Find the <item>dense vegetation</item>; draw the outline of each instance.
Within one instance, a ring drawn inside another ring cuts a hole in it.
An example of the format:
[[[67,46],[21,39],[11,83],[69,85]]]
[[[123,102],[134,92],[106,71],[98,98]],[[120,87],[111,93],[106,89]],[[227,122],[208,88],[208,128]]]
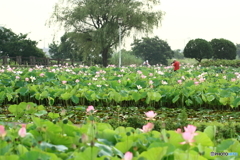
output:
[[[205,67],[189,65],[187,66],[182,66],[178,73],[172,71],[172,67],[157,66],[147,67],[138,67],[134,66],[119,68],[112,66],[105,68],[81,66],[77,67],[67,66],[43,68],[39,66],[35,68],[26,69],[12,68],[8,67],[2,69],[2,79],[0,83],[4,86],[0,91],[1,98],[0,101],[2,104],[17,103],[23,101],[28,102],[32,102],[45,105],[54,105],[58,104],[69,105],[84,105],[97,104],[103,106],[119,105],[123,107],[126,106],[152,106],[156,108],[165,107],[184,107],[195,108],[224,109],[239,109],[239,105],[240,99],[239,95],[240,89],[239,84],[239,73],[238,68],[226,67]]]
[[[28,38],[26,37],[29,35],[25,34],[19,34],[19,35],[15,33],[10,29],[8,29],[4,27],[0,27],[0,56],[6,56],[13,57],[20,56],[27,57],[31,56],[40,57],[44,57],[46,56],[44,52],[40,49],[37,46],[38,42],[31,40]]]
[[[0,159],[25,160],[49,159],[54,160],[87,160],[111,160],[128,159],[137,160],[141,159],[152,160],[174,160],[197,159],[216,159],[220,156],[212,156],[210,152],[228,152],[229,158],[236,159],[240,156],[240,144],[238,140],[240,128],[238,111],[240,103],[239,91],[240,73],[239,68],[222,66],[218,67],[206,67],[190,65],[182,65],[178,72],[172,72],[172,66],[165,67],[161,66],[137,67],[135,65],[119,68],[110,65],[106,68],[82,66],[66,66],[46,67],[38,66],[31,68],[21,68],[1,67],[1,88],[0,92],[1,98],[1,119],[5,121],[0,123]]]

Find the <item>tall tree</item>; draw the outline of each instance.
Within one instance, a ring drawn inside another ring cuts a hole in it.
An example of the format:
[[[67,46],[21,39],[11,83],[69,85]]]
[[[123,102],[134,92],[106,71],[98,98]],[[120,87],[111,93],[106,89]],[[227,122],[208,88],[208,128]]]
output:
[[[52,59],[53,57],[54,59],[57,58],[61,58],[62,54],[59,50],[59,44],[58,44],[54,41],[50,44],[49,45],[49,53]]]
[[[163,13],[161,11],[152,9],[154,6],[159,5],[159,0],[144,0],[140,1],[132,0],[67,0],[63,3],[59,2],[56,6],[54,12],[50,21],[50,25],[54,23],[58,23],[65,28],[66,32],[74,32],[75,34],[76,41],[81,44],[80,48],[83,52],[85,54],[91,53],[98,57],[100,54],[102,58],[102,63],[105,68],[108,64],[108,58],[110,58],[110,54],[114,48],[119,42],[119,32],[118,34],[119,25],[118,23],[120,18],[122,21],[121,28],[121,32],[120,34],[122,38],[129,35],[131,31],[135,30],[144,33],[152,32],[153,28],[159,25],[162,18]]]
[[[222,38],[220,39],[212,39],[210,42],[210,43],[212,46],[214,54],[214,58],[217,59],[227,59],[231,60],[236,59],[236,54],[237,50],[236,47],[233,42],[230,41]]]
[[[141,39],[142,40],[136,39],[132,45],[132,50],[135,55],[145,60],[148,60],[151,65],[160,64],[160,63],[166,65],[167,65],[167,59],[171,59],[172,58],[174,53],[166,41],[159,39],[157,36],[153,38],[143,38]]]
[[[13,57],[20,56],[27,57],[32,56],[41,57],[45,57],[45,55],[43,51],[37,47],[37,42],[35,41],[33,41],[27,38],[27,34],[21,34],[21,33],[18,35],[13,32],[9,29],[2,27],[0,30],[0,50],[1,56],[6,56]]]
[[[197,38],[199,39],[190,40],[185,47],[183,53],[184,53],[184,57],[189,58],[195,58],[198,62],[202,62],[200,61],[205,58],[208,59],[212,58],[213,54],[213,50],[212,47],[209,42],[203,39],[201,39]]]

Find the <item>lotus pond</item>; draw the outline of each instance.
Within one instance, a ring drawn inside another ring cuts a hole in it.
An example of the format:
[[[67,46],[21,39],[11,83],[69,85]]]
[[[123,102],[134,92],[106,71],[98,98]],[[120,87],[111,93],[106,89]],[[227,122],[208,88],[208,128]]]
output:
[[[240,69],[228,67],[208,67],[194,66],[185,64],[177,73],[173,72],[171,67],[161,66],[141,67],[131,66],[119,68],[112,66],[106,68],[82,66],[54,66],[45,68],[41,66],[37,66],[30,68],[13,68],[9,66],[1,68],[0,95],[1,106],[0,111],[1,116],[0,129],[0,159],[17,160],[59,159],[74,160],[115,160],[119,159],[130,160],[166,160],[225,159],[240,159],[240,144],[237,134],[228,138],[217,139],[218,131],[216,125],[211,125],[200,131],[194,124],[202,122],[239,123],[240,89]],[[230,156],[212,156],[210,152],[223,153],[228,153]],[[146,119],[147,111],[154,111],[154,118]],[[170,123],[174,124],[176,128],[168,130]],[[94,106],[93,110],[87,112],[87,106]]]

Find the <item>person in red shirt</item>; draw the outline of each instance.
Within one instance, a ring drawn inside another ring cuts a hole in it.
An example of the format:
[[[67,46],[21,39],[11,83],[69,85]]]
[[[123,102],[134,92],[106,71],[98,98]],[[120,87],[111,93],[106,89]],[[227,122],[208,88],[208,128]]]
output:
[[[172,63],[172,64],[174,71],[176,71],[180,69],[180,62],[174,59]]]

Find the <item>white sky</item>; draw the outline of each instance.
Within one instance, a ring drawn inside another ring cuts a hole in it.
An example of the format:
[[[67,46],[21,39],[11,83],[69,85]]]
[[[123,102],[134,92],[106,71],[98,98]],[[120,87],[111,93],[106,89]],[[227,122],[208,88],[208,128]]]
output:
[[[161,39],[166,40],[172,49],[183,49],[185,45],[190,39],[201,38],[205,39],[209,41],[214,38],[224,38],[236,43],[240,43],[240,0],[160,0],[161,2],[160,9],[166,13],[163,19],[161,27],[154,32],[153,36],[157,36]],[[57,28],[49,27],[45,25],[46,21],[50,18],[54,4],[59,0],[0,0],[0,25],[10,29],[17,34],[22,33],[28,33],[28,37],[32,40],[39,41],[38,47],[42,48],[47,46],[52,42],[53,36],[57,30]],[[61,32],[56,36],[60,37],[63,32]],[[130,48],[126,45],[130,44],[125,42],[125,47]]]

